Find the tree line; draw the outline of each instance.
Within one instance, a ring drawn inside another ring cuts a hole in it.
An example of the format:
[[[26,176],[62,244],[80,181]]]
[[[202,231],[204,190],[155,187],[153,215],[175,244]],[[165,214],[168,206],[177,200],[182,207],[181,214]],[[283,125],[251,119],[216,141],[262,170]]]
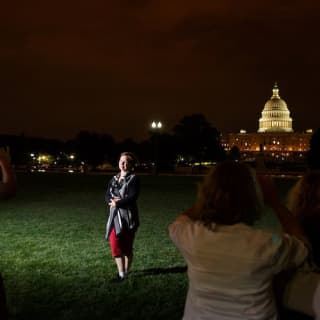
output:
[[[135,142],[131,137],[117,143],[111,134],[86,131],[81,131],[72,139],[66,141],[37,137],[28,137],[23,134],[19,135],[0,135],[0,147],[9,145],[12,163],[16,165],[27,165],[30,161],[30,153],[46,153],[62,159],[61,154],[76,154],[76,161],[80,161],[93,168],[103,163],[110,163],[116,167],[119,155],[122,151],[131,151],[136,155],[140,164],[151,164],[156,162],[159,169],[171,169],[178,164],[189,164],[205,162],[218,162],[227,158],[238,159],[241,157],[240,150],[236,147],[232,148],[227,155],[221,143],[221,133],[217,128],[213,127],[203,114],[194,114],[183,117],[173,128],[172,133],[162,132],[159,130],[150,130],[148,139],[140,142]],[[314,169],[320,169],[320,127],[313,134],[310,141],[310,147],[307,157],[308,167]]]
[[[136,154],[139,163],[151,163],[156,161],[159,168],[168,169],[178,163],[186,163],[191,164],[196,162],[215,161],[221,161],[225,156],[225,152],[221,144],[221,133],[217,128],[213,127],[203,114],[193,114],[188,116],[184,116],[177,125],[175,125],[171,133],[150,130],[148,139],[141,142],[137,142],[129,138],[117,143],[111,134],[101,133],[86,131],[81,131],[72,139],[66,141],[37,137],[28,137],[24,134],[18,135],[0,135],[0,146],[9,146],[11,154],[12,162],[17,165],[29,164],[31,153],[46,153],[58,157],[61,153],[70,154],[76,154],[77,161],[82,161],[94,168],[100,164],[107,162],[116,165],[119,154],[124,151],[130,151]]]

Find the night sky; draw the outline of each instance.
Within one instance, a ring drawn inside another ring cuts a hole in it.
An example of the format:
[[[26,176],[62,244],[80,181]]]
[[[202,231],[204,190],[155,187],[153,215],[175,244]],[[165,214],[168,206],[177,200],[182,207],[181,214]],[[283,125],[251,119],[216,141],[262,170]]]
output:
[[[293,126],[295,131],[320,127],[320,40],[320,1],[222,0],[138,0],[42,1],[30,0],[25,2],[7,1],[0,5],[0,99],[1,117],[0,134],[17,134],[24,133],[29,136],[69,139],[81,130],[112,134],[117,140],[130,137],[138,141],[147,137],[149,123],[154,119],[163,121],[165,132],[170,133],[172,128],[183,116],[202,112],[213,126],[225,133],[245,129],[249,132],[257,131],[259,118],[265,102],[271,97],[274,81],[278,82],[281,97],[286,101],[294,121]]]

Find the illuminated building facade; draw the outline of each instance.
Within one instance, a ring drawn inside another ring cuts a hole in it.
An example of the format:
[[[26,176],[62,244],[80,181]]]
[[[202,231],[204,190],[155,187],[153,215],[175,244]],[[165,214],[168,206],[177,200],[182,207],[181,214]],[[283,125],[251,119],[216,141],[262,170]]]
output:
[[[280,98],[278,85],[275,83],[273,90],[273,95],[265,104],[259,120],[259,128],[257,133],[248,133],[244,130],[242,130],[238,133],[229,133],[225,147],[230,150],[234,146],[238,147],[243,157],[249,157],[253,156],[258,152],[263,151],[266,157],[284,160],[294,157],[295,158],[303,158],[308,150],[311,136],[312,134],[312,130],[308,130],[304,132],[293,132],[292,121],[286,102]]]

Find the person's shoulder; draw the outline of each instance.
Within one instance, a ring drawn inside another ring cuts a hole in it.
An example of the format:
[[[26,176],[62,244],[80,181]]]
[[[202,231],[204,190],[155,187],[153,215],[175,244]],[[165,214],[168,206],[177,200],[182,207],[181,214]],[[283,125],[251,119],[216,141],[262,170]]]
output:
[[[117,175],[115,175],[110,178],[109,179],[107,183],[108,186],[110,186],[114,184],[118,179]]]
[[[194,226],[195,225],[194,221],[184,214],[182,214],[177,217],[176,217],[174,221],[169,224],[168,227],[169,231],[172,236],[176,233],[176,237],[181,237],[182,233],[187,231],[187,230],[191,231],[191,230]],[[189,233],[191,234],[193,232]]]
[[[195,222],[195,221],[191,219],[188,215],[184,214],[181,214],[177,217],[176,218],[174,222],[181,223],[189,223],[191,224]]]
[[[140,181],[140,177],[133,172],[134,173],[130,173],[127,177],[128,181]]]
[[[134,187],[139,188],[140,184],[140,180],[138,176],[133,172],[132,173],[128,173],[125,177],[125,183],[129,186],[130,186]]]
[[[251,228],[251,230],[244,230],[242,234],[241,234],[248,246],[247,249],[249,255],[249,251],[254,254],[254,258],[265,262],[269,261],[274,261],[275,257],[277,258],[280,256],[286,256],[289,252],[293,251],[302,252],[303,248],[303,243],[294,237],[284,233],[279,230],[271,230]]]
[[[110,178],[109,179],[109,183],[113,182],[113,181],[117,180],[117,175],[115,175]]]
[[[280,246],[283,240],[284,235],[282,232],[278,231],[262,229],[251,227],[246,228],[243,232],[247,233],[251,243],[258,246],[263,246],[270,245],[276,247]]]

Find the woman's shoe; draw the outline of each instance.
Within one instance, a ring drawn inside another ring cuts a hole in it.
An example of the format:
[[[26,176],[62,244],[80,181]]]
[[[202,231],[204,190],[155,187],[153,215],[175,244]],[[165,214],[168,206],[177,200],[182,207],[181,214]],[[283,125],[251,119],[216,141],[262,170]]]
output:
[[[122,277],[118,274],[116,274],[116,276],[110,281],[116,283],[124,281],[126,278],[127,277]]]

